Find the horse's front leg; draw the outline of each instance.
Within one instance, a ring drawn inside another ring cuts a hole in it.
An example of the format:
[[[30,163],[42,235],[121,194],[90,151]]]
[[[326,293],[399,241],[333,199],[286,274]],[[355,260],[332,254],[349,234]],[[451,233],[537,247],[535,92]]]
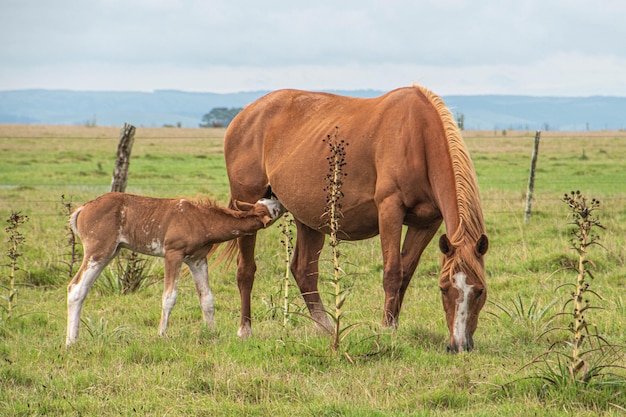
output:
[[[238,238],[237,242],[239,246],[239,250],[237,270],[237,281],[240,294],[241,304],[241,317],[240,326],[238,330],[238,336],[243,338],[251,336],[252,332],[251,325],[251,292],[255,277],[256,265],[254,258],[256,239],[256,233]]]
[[[176,302],[177,296],[177,286],[180,274],[180,270],[182,265],[183,256],[180,252],[168,251],[165,254],[164,288],[162,298],[162,313],[158,333],[160,337],[165,335],[170,314]]]
[[[407,231],[402,247],[401,256],[401,262],[402,284],[400,290],[400,296],[398,308],[400,311],[404,296],[412,278],[424,250],[437,231],[441,223],[440,221],[430,224],[430,227],[423,229],[410,226]]]
[[[324,244],[325,235],[310,228],[296,220],[297,232],[297,238],[291,265],[291,271],[295,279],[313,320],[319,329],[332,330],[333,327],[327,315],[319,293],[318,286],[319,270],[318,272],[319,257]]]
[[[213,295],[210,288],[208,277],[208,266],[206,257],[202,257],[201,259],[195,259],[186,262],[191,272],[198,295],[203,315],[203,318],[205,322],[210,329],[214,329],[214,306]]]
[[[399,201],[393,197],[389,197],[378,203],[379,230],[383,260],[383,287],[385,294],[385,298],[382,325],[390,327],[397,327],[398,323],[398,319],[402,298],[401,290],[403,283],[403,278],[400,249],[400,245],[402,232],[402,225],[405,213]]]

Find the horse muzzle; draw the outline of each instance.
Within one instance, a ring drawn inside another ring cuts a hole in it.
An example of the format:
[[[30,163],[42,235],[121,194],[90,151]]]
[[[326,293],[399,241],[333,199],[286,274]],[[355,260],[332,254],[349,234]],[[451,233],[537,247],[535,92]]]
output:
[[[450,343],[448,344],[446,349],[448,353],[452,353],[452,354],[464,352],[469,352],[473,350],[474,344],[472,335],[469,335],[463,338],[457,338],[451,337]]]

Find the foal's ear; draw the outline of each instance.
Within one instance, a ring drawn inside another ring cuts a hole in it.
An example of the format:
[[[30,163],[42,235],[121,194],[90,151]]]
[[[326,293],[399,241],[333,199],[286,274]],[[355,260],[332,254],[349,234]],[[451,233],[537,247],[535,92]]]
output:
[[[267,215],[266,215],[262,217],[263,226],[264,228],[267,227],[273,223],[274,221],[271,216]]]
[[[439,247],[441,251],[444,255],[451,255],[454,251],[454,249],[446,234],[444,234],[440,237],[439,242]]]
[[[255,205],[250,203],[245,202],[236,200],[233,200],[233,206],[236,210],[243,211],[249,211],[253,209]]]
[[[482,234],[480,238],[478,240],[475,247],[475,252],[477,256],[482,256],[486,254],[488,250],[489,246],[489,242],[487,236],[483,234]]]

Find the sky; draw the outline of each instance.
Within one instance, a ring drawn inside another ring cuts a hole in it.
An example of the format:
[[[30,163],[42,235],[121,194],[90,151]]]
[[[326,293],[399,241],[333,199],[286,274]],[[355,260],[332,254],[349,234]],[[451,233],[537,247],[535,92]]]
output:
[[[509,94],[540,96],[626,96],[626,0],[319,0],[311,1],[277,0],[0,0],[0,90],[39,89],[65,89],[81,91],[134,91],[175,90],[219,93],[297,88],[311,90],[390,90],[417,82],[442,95]]]

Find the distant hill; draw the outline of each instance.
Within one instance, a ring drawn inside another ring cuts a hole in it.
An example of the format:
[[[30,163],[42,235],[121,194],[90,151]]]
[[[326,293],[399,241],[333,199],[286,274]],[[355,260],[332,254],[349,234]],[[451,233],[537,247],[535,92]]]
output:
[[[106,92],[51,90],[15,90],[11,91],[0,91],[0,123],[83,125],[94,124],[101,126],[120,126],[127,122],[139,127],[156,127],[179,124],[184,127],[199,127],[203,115],[218,107],[242,107],[266,94],[269,91],[244,92],[227,94],[186,92],[171,90],[158,90],[151,93],[133,92]],[[626,128],[626,97],[542,97],[495,95],[475,95],[471,96],[444,96],[443,98],[454,114],[463,114],[465,129],[563,130],[614,130]],[[373,90],[333,91],[329,92],[358,97],[375,97],[385,92]]]

